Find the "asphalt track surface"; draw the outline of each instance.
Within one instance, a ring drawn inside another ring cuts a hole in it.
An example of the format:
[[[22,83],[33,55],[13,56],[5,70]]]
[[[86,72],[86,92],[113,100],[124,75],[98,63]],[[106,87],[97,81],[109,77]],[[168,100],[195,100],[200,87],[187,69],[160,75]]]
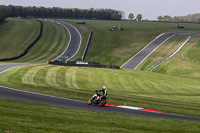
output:
[[[30,65],[35,63],[19,63],[17,64],[1,64],[0,67],[0,74],[7,70],[12,68],[21,66],[26,65]]]
[[[123,68],[132,69],[136,69],[147,57],[161,45],[168,39],[173,36],[179,34],[188,34],[191,32],[168,32],[163,34],[162,34],[155,39],[145,47],[129,60],[124,64],[120,67]]]
[[[65,59],[66,57],[68,61],[69,60],[73,57],[75,56],[75,55],[78,51],[80,47],[82,38],[81,37],[81,36],[78,30],[73,26],[72,25],[62,21],[59,21],[58,23],[65,27],[68,31],[70,36],[70,40],[68,46],[64,52],[58,57],[55,59],[53,60],[62,60],[63,56]]]

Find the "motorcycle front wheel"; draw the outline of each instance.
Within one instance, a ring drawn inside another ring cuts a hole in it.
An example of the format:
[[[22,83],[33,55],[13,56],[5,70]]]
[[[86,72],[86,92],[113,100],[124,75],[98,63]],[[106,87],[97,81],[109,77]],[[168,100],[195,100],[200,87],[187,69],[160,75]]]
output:
[[[92,103],[91,99],[88,100],[88,105],[91,105]]]

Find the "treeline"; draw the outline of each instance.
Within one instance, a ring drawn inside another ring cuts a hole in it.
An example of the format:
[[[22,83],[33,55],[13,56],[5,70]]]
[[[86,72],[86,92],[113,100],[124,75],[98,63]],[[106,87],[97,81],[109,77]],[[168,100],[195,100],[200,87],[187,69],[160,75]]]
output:
[[[190,14],[186,16],[175,16],[174,19],[175,22],[195,22],[199,23],[200,21],[200,13],[195,13],[197,14]]]
[[[172,17],[168,15],[162,16],[158,16],[157,19],[159,21],[176,22],[195,22],[199,23],[200,21],[200,13],[195,13],[197,14],[190,14],[186,16],[178,16]]]
[[[25,18],[30,17],[34,17],[53,18],[62,18],[81,19],[92,19],[111,20],[119,20],[122,18],[123,12],[111,9],[93,9],[95,8],[88,9],[84,9],[72,8],[74,9],[68,8],[63,8],[55,7],[51,8],[39,7],[34,6],[32,7],[27,7],[8,5],[10,6],[1,6],[5,8],[8,15],[8,17],[21,17]]]
[[[7,14],[5,8],[2,6],[0,6],[0,22],[2,22],[7,18]]]

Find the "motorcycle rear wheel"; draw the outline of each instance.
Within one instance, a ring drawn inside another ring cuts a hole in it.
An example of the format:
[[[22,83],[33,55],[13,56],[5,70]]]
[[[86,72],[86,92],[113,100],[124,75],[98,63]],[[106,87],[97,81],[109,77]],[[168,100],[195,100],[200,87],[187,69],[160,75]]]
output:
[[[100,103],[99,101],[99,106],[103,107],[106,103],[106,99],[101,99]]]

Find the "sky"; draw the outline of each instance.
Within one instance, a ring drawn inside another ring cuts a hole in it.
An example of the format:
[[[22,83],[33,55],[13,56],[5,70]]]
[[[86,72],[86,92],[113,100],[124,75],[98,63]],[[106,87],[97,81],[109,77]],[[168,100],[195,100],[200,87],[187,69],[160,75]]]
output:
[[[12,5],[29,6],[33,6],[54,7],[71,8],[75,8],[88,9],[93,8],[97,9],[102,8],[120,10],[124,11],[125,13],[126,18],[128,18],[129,13],[133,13],[135,17],[140,13],[143,15],[143,19],[154,20],[156,20],[158,16],[162,15],[160,16],[168,15],[172,17],[177,16],[184,16],[189,14],[200,13],[200,0],[0,0],[0,5]]]

